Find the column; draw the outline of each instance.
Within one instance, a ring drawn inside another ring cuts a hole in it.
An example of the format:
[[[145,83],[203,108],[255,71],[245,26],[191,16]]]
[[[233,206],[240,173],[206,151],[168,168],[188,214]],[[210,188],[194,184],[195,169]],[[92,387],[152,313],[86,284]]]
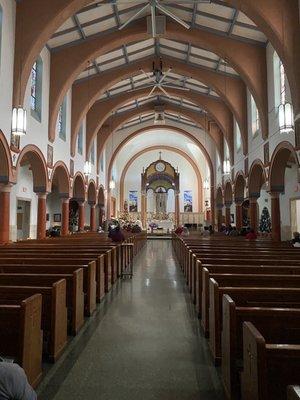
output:
[[[146,225],[146,196],[145,192],[142,192],[141,195],[141,221],[144,228]]]
[[[4,244],[9,242],[10,224],[10,198],[11,186],[7,185],[5,186],[0,186],[0,244]]]
[[[272,240],[275,241],[281,241],[281,225],[280,206],[279,193],[277,192],[272,192],[271,194],[270,192],[271,200],[271,211],[272,231]]]
[[[221,229],[223,221],[223,215],[222,213],[223,205],[217,205],[217,226],[219,233],[221,230]]]
[[[62,206],[62,214],[61,231],[61,236],[65,236],[69,234],[69,198],[63,198],[61,208]]]
[[[231,223],[231,203],[225,203],[225,222],[226,226],[230,225]]]
[[[256,233],[258,229],[258,210],[257,197],[250,197],[249,202],[250,200],[250,226]]]
[[[94,232],[96,231],[96,207],[94,203],[91,203],[90,206],[90,230]]]
[[[45,193],[37,193],[38,199],[37,221],[37,240],[41,240],[46,238],[46,200],[47,194]]]
[[[79,219],[78,222],[78,230],[80,231],[84,231],[85,221],[85,201],[78,201],[78,207],[79,205],[78,212]]]
[[[102,226],[104,219],[104,210],[103,206],[99,206],[99,226]]]
[[[175,225],[178,226],[180,222],[180,205],[179,196],[179,192],[176,191],[175,194]]]
[[[241,230],[243,225],[243,216],[242,203],[236,200],[236,226],[237,230]]]
[[[107,213],[106,219],[109,220],[111,219],[111,189],[108,189],[107,196],[106,204],[108,205],[106,207]]]

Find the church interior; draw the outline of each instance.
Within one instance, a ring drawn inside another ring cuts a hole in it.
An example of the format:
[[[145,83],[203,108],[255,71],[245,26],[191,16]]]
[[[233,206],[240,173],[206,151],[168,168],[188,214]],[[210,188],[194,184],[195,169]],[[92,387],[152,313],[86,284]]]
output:
[[[300,0],[0,0],[0,400],[72,400],[92,398],[103,400],[300,400]]]

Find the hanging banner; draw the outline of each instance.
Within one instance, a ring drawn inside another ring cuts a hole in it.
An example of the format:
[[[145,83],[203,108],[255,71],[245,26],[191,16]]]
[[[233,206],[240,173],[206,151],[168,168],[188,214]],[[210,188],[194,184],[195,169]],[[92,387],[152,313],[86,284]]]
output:
[[[137,212],[138,210],[138,192],[136,191],[129,191],[129,211],[132,212]]]
[[[192,191],[184,191],[184,212],[193,212],[192,195]]]

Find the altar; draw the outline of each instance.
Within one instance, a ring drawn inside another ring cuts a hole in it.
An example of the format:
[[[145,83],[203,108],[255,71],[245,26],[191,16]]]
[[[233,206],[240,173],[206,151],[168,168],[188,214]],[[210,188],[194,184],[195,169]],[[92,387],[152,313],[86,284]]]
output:
[[[164,230],[166,233],[168,230],[171,231],[174,229],[174,222],[171,220],[157,220],[153,219],[149,224],[149,225],[153,224],[157,225],[158,229]]]

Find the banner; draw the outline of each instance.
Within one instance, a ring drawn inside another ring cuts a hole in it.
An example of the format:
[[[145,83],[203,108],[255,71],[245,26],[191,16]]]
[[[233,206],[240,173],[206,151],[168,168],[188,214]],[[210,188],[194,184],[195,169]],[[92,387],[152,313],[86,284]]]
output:
[[[192,197],[192,191],[184,191],[184,212],[193,212]]]
[[[138,210],[138,192],[136,191],[129,191],[129,212],[137,212]]]

